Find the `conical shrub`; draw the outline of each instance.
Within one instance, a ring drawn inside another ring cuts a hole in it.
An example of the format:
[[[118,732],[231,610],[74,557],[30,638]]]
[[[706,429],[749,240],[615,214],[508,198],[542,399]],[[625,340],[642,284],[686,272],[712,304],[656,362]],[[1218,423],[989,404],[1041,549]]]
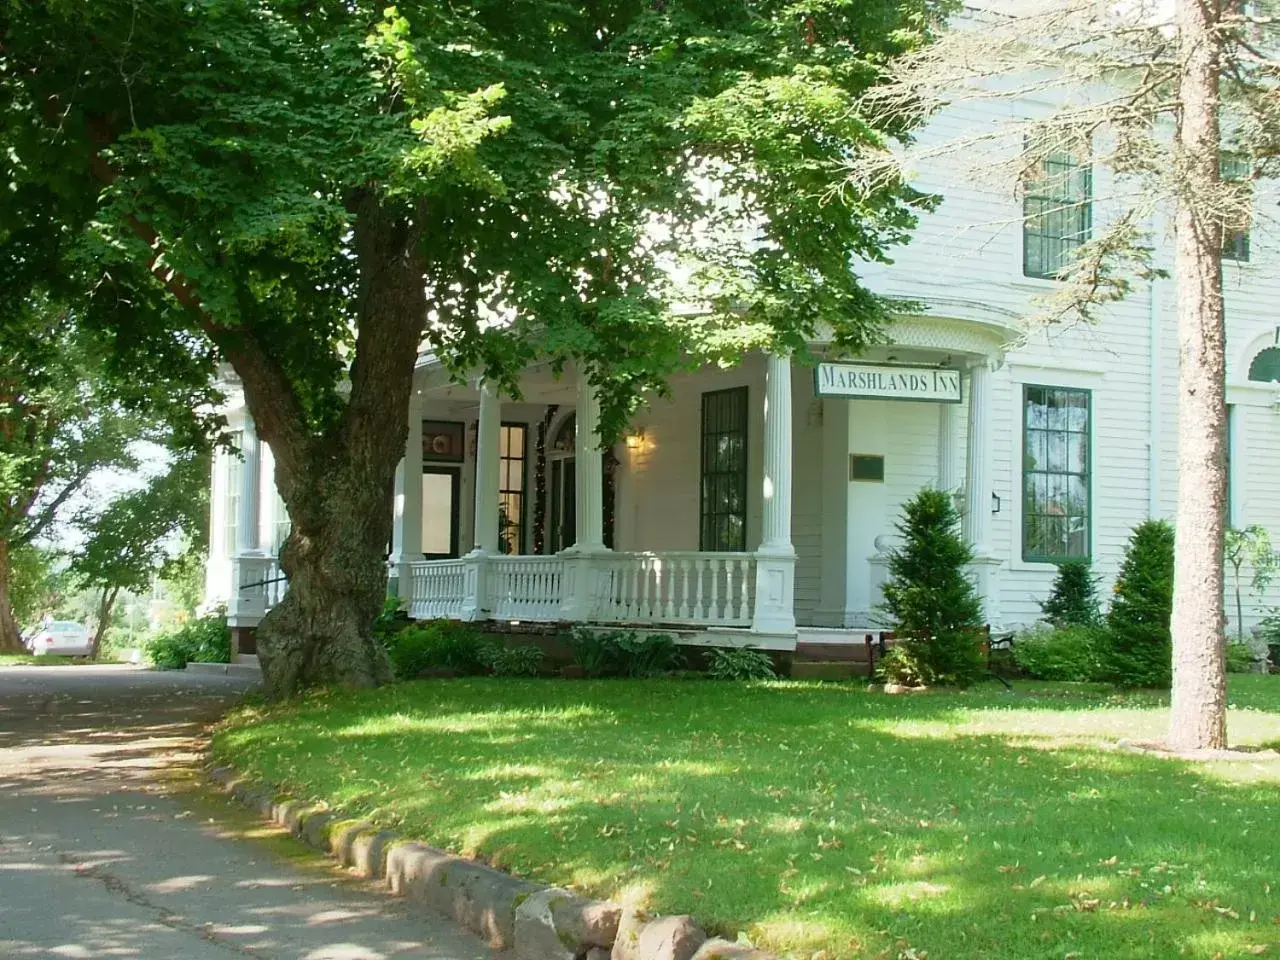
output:
[[[925,488],[905,504],[896,527],[903,541],[890,554],[882,608],[897,635],[900,654],[894,658],[900,670],[922,683],[967,685],[980,678],[985,670],[981,645],[982,605],[965,567],[972,561],[972,552],[959,533],[959,516],[948,493]]]
[[[1115,594],[1107,620],[1108,648],[1103,669],[1107,679],[1121,686],[1137,688],[1168,688],[1171,682],[1171,624],[1174,564],[1174,529],[1167,521],[1149,520],[1134,527],[1115,587]]]

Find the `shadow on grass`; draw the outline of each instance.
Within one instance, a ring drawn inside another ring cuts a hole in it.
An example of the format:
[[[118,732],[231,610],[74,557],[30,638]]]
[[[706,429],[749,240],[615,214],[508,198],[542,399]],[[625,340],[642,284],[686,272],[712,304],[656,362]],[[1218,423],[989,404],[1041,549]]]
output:
[[[245,716],[217,738],[217,750],[264,776],[443,846],[478,855],[516,872],[610,896],[642,895],[661,912],[689,912],[723,933],[744,929],[782,949],[827,950],[830,957],[900,956],[912,947],[936,957],[1243,956],[1276,940],[1280,910],[1280,808],[1279,769],[1258,768],[1258,780],[1228,781],[1183,763],[1076,745],[1074,727],[1160,723],[1152,698],[1068,694],[1008,696],[989,691],[890,698],[851,688],[793,684],[748,686],[669,682],[456,681],[412,684],[369,693],[320,695],[297,705]],[[1271,688],[1248,685],[1264,723],[1280,732],[1279,678]]]

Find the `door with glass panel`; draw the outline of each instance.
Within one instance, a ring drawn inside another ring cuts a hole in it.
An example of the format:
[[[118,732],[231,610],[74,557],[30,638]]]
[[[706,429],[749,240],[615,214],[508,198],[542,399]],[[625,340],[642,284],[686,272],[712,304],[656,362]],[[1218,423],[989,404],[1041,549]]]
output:
[[[422,552],[427,559],[446,559],[459,557],[459,513],[460,471],[457,467],[424,466],[422,481]]]

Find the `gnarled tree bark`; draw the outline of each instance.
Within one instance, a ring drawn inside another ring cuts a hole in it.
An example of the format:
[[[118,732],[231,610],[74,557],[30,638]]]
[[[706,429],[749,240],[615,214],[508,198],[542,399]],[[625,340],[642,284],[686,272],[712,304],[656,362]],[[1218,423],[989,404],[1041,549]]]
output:
[[[247,405],[261,438],[273,448],[277,485],[293,523],[281,555],[281,565],[290,582],[287,594],[259,625],[256,640],[268,695],[285,697],[305,685],[328,683],[370,687],[390,679],[389,661],[371,632],[386,591],[386,553],[392,526],[391,502],[395,469],[404,452],[413,371],[427,313],[420,222],[389,210],[372,194],[357,203],[354,236],[359,271],[358,330],[347,407],[335,427],[322,436],[310,436],[297,395],[268,352],[254,346],[251,336],[219,334],[216,339],[242,380]]]

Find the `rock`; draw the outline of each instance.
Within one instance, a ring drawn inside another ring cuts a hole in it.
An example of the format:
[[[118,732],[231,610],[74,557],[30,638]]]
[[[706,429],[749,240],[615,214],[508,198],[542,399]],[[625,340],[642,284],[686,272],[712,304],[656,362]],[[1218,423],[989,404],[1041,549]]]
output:
[[[647,913],[631,908],[627,908],[621,912],[618,929],[611,953],[611,960],[639,960],[638,948],[640,934],[651,918]]]
[[[502,950],[509,949],[515,945],[515,919],[518,906],[543,888],[529,882],[503,874],[484,866],[417,843],[401,843],[392,847],[386,858],[386,877],[393,891],[444,913],[487,941],[492,948]]]
[[[374,832],[373,826],[361,821],[338,821],[333,824],[330,834],[330,851],[342,866],[349,867],[354,866],[354,845],[356,840],[361,834]]]
[[[705,942],[702,946],[693,956],[692,960],[776,960],[773,956],[755,948],[717,938]]]
[[[640,930],[635,955],[638,960],[691,960],[707,939],[705,932],[695,925],[691,917],[684,915],[662,917],[649,923]]]
[[[538,891],[520,901],[515,914],[515,947],[517,960],[576,960],[591,948],[606,948],[612,946],[617,935],[621,910],[614,904],[593,901],[566,890],[552,888]]]
[[[351,866],[359,876],[367,878],[379,878],[385,875],[387,855],[391,846],[397,838],[393,835],[384,831],[360,833],[353,838],[351,845]]]
[[[302,820],[300,834],[302,840],[311,847],[325,853],[330,852],[329,837],[329,828],[336,818],[332,813],[325,811],[316,811],[306,815]]]

